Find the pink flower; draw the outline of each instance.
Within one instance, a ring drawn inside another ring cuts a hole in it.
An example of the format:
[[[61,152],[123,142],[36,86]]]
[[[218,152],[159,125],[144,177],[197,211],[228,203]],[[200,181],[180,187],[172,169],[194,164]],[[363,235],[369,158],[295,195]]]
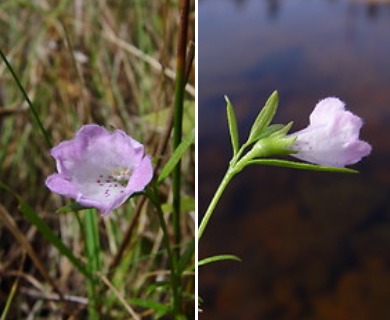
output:
[[[343,102],[337,98],[330,97],[320,101],[316,106],[310,116],[310,123],[308,127],[289,136],[298,137],[291,148],[298,153],[290,155],[308,162],[326,166],[341,167],[357,163],[364,157],[370,154],[372,147],[366,142],[359,139],[359,133],[363,123],[361,118],[346,110]]]
[[[85,125],[79,129],[74,139],[62,142],[51,150],[51,155],[55,158],[58,173],[50,175],[46,181],[47,187],[54,192],[74,199],[83,206],[98,208],[104,216],[125,202],[133,193],[142,191],[150,181],[153,175],[153,171],[150,158],[144,155],[144,146],[119,129],[111,133],[103,127],[96,125]]]

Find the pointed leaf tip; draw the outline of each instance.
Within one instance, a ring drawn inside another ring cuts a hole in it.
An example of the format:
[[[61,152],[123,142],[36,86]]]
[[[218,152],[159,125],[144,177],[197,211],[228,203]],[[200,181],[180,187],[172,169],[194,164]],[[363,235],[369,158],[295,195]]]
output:
[[[233,105],[232,104],[226,95],[225,95],[227,115],[229,130],[232,145],[233,153],[235,156],[237,154],[239,147],[239,137],[237,123]]]
[[[256,141],[256,137],[260,136],[265,129],[266,129],[273,119],[277,110],[278,105],[279,101],[278,92],[275,90],[269,97],[266,102],[264,106],[260,111],[255,121],[252,126],[249,136],[248,140],[248,144]]]

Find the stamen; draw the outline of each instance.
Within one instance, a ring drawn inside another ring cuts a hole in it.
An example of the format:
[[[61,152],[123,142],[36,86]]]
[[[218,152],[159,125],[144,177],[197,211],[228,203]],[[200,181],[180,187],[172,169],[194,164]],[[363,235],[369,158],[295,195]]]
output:
[[[127,184],[132,174],[132,169],[130,168],[124,168],[120,167],[112,172],[111,171],[111,176],[114,182],[115,181],[116,181],[123,185],[123,183]]]

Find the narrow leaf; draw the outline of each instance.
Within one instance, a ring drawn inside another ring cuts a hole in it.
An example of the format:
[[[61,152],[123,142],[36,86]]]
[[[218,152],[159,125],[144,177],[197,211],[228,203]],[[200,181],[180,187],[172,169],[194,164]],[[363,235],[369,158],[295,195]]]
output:
[[[83,210],[90,209],[90,208],[82,206],[82,205],[76,202],[70,204],[57,209],[55,212],[61,214],[71,212],[75,212]]]
[[[93,274],[100,271],[100,245],[98,228],[98,224],[96,216],[96,213],[94,209],[90,209],[85,212],[84,218],[85,240],[85,248],[87,256],[87,268],[90,273]],[[97,310],[99,296],[97,293],[97,287],[98,281],[94,278],[87,280],[88,308],[88,318],[93,319],[99,319],[99,314]]]
[[[21,197],[5,184],[0,181],[0,188],[4,189],[13,195],[18,200],[20,207],[20,211],[31,224],[35,225],[45,238],[60,251],[60,253],[67,257],[74,266],[82,273],[89,278],[92,278],[91,274],[87,270],[85,264],[75,257],[72,252],[61,240],[44,221],[38,215],[27,202],[24,201]]]
[[[0,320],[5,320],[7,319],[7,315],[9,311],[13,300],[17,291],[17,289],[19,282],[20,277],[17,277],[12,286],[9,294],[8,295],[7,299],[4,306],[2,307],[4,308],[1,315]]]
[[[316,171],[338,172],[343,173],[358,173],[358,171],[352,169],[346,168],[332,167],[306,163],[285,160],[273,159],[257,159],[255,160],[251,160],[248,164],[248,165],[253,164],[261,164],[263,165],[274,166],[292,168],[305,170]]]
[[[267,127],[257,136],[255,136],[253,140],[256,141],[260,140],[261,139],[265,138],[279,131],[285,127],[285,125],[279,124],[274,124]]]
[[[0,48],[0,56],[9,70],[15,81],[18,87],[27,103],[39,129],[43,136],[45,140],[48,147],[50,148],[52,147],[52,143],[50,137],[48,133],[45,129],[36,109],[29,97],[20,80],[16,74],[12,66],[8,60],[6,56]]]
[[[173,170],[184,154],[194,141],[194,130],[193,130],[187,134],[182,141],[178,147],[176,148],[171,157],[167,162],[162,169],[158,178],[158,183],[161,183]]]
[[[167,314],[171,311],[169,306],[165,303],[161,303],[154,300],[150,300],[141,298],[130,298],[129,300],[132,305],[135,305],[141,307],[150,309],[154,311],[155,313],[155,317],[158,318],[163,316]]]
[[[225,255],[218,255],[206,258],[199,261],[198,264],[199,267],[210,263],[227,260],[231,260],[241,262],[241,259],[238,257],[234,255],[227,254]]]
[[[227,105],[226,110],[227,108],[227,116],[231,141],[233,150],[233,154],[236,155],[238,151],[239,147],[239,137],[237,123],[233,105],[232,104],[227,96],[225,96],[225,100]]]
[[[288,133],[291,128],[293,124],[292,120],[291,122],[290,122],[286,125],[282,126],[279,130],[275,130],[271,135],[275,135],[284,136]],[[271,125],[270,127],[272,127]]]
[[[277,110],[279,99],[277,91],[274,91],[268,99],[258,115],[252,127],[249,135],[248,142],[249,143],[256,141],[256,137],[260,135],[263,131],[271,122]]]

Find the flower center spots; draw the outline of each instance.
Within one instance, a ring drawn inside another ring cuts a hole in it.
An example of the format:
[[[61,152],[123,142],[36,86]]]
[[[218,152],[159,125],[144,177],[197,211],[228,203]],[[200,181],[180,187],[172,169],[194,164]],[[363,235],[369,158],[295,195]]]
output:
[[[114,194],[124,193],[127,185],[133,171],[129,168],[120,167],[112,171],[111,171],[109,175],[99,175],[95,182],[101,187],[104,187],[104,197],[109,197]]]
[[[127,183],[132,173],[130,168],[123,168],[119,167],[118,169],[111,172],[111,175],[112,179],[120,183]]]

